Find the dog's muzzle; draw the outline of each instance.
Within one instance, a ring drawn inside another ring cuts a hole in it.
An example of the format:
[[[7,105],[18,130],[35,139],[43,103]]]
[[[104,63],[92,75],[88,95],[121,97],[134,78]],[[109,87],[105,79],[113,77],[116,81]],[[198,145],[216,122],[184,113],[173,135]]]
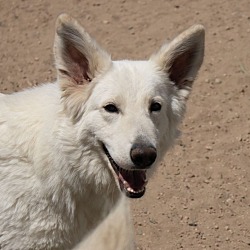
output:
[[[121,168],[123,167],[118,166],[109,153],[107,149],[103,143],[103,148],[105,153],[108,158],[111,165],[114,171],[116,176],[114,177],[118,179],[121,190],[125,192],[126,196],[130,198],[139,198],[143,196],[145,192],[147,182],[146,169],[150,166],[148,165],[143,168],[143,166],[142,161],[138,159],[142,156],[140,152],[136,152],[141,155],[133,156],[137,157],[138,162],[140,162],[140,166],[137,167],[139,168],[129,170],[125,169]],[[152,158],[151,160],[147,159],[147,162],[151,161],[152,163]]]

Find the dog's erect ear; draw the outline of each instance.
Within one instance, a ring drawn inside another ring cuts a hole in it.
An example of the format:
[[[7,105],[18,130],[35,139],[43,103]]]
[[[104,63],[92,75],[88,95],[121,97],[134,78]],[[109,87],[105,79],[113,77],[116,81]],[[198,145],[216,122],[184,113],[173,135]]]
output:
[[[54,51],[59,83],[62,91],[62,96],[65,110],[74,122],[78,121],[82,115],[83,111],[83,105],[89,96],[94,84],[90,84],[98,75],[106,71],[110,67],[112,62],[109,54],[99,46],[95,40],[91,37],[77,21],[66,14],[61,14],[58,18],[56,24],[56,31],[54,47]]]
[[[195,25],[190,28],[182,33],[178,36],[171,42],[169,44],[165,44],[156,54],[152,55],[150,59],[156,62],[160,69],[167,73],[169,78],[181,92],[182,97],[186,98],[190,91],[193,82],[202,63],[204,54],[204,47],[205,31],[203,25]]]
[[[58,18],[56,24],[56,35],[55,40],[54,49],[56,64],[57,69],[59,78],[68,78],[66,79],[72,83],[70,84],[83,85],[89,82],[99,74],[109,67],[111,62],[110,57],[107,52],[102,49],[96,42],[84,29],[77,21],[66,14],[61,14]]]

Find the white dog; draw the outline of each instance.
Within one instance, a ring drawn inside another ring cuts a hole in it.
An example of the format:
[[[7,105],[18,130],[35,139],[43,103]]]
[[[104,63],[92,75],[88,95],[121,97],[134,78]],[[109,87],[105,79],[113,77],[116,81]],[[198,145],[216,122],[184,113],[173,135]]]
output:
[[[204,51],[204,28],[200,25],[193,26],[170,43],[165,45],[147,61],[112,61],[110,57],[86,32],[77,22],[66,14],[61,14],[57,21],[54,51],[58,76],[58,81],[10,95],[0,95],[0,246],[1,250],[32,249],[69,249],[73,247],[105,218],[119,198],[122,190],[128,197],[139,198],[144,194],[149,173],[162,158],[177,136],[177,127],[184,114],[186,101],[191,89],[192,84],[202,63]]]

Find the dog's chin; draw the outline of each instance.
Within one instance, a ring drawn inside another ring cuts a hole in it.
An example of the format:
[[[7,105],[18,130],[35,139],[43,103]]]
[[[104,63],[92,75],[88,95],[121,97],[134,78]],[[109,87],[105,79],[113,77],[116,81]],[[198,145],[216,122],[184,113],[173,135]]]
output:
[[[141,198],[144,194],[146,189],[147,179],[146,174],[146,170],[136,170],[138,169],[128,170],[123,168],[117,165],[117,164],[113,159],[104,144],[103,145],[103,149],[110,163],[112,172],[121,190],[125,193],[127,197],[132,198]]]

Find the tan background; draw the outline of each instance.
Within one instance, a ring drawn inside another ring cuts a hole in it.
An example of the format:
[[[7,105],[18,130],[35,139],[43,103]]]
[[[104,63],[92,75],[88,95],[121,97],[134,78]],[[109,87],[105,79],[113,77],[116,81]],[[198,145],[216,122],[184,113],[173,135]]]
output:
[[[202,23],[206,28],[206,52],[205,61],[188,104],[188,111],[182,127],[183,134],[174,149],[166,156],[165,161],[159,168],[154,178],[150,181],[146,195],[143,199],[132,201],[136,238],[139,249],[221,249],[228,250],[235,249],[244,250],[250,249],[250,132],[250,0],[209,0],[164,0],[105,0],[101,1],[81,0],[68,1],[50,0],[33,1],[29,0],[0,0],[0,91],[7,93],[40,83],[55,80],[52,51],[55,20],[59,13],[66,12],[77,18],[94,37],[112,54],[114,59],[145,59],[167,39],[170,39],[193,24]]]

